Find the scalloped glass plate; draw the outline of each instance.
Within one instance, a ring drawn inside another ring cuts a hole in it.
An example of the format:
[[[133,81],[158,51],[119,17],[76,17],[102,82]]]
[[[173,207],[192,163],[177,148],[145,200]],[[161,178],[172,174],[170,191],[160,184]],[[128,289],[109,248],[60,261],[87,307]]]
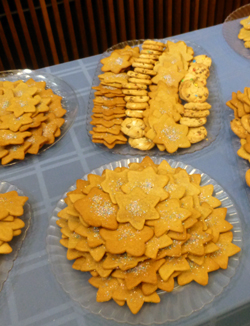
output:
[[[205,127],[207,128],[208,134],[207,138],[199,143],[193,144],[188,148],[182,149],[178,149],[178,151],[172,154],[165,151],[162,152],[156,147],[148,151],[143,151],[136,149],[132,148],[129,144],[121,145],[117,145],[112,149],[110,151],[117,154],[128,155],[141,155],[160,156],[185,154],[189,153],[193,153],[202,149],[210,145],[216,138],[219,133],[221,125],[221,115],[220,104],[221,102],[219,90],[219,85],[216,70],[213,64],[210,69],[210,75],[207,82],[207,86],[209,90],[209,94],[208,101],[212,106],[211,113],[208,118]],[[134,40],[120,43],[110,48],[102,55],[101,59],[109,56],[112,51],[123,48],[127,45],[132,46],[141,46],[144,40]],[[95,90],[91,89],[89,98],[86,123],[87,132],[91,140],[91,136],[89,133],[93,126],[90,124],[91,120],[93,105],[94,94]],[[193,48],[195,55],[204,54],[211,57],[203,48],[193,42],[185,41],[185,43]],[[98,75],[102,73],[101,69],[102,65],[99,60],[95,73],[92,84],[92,86],[96,86],[100,84],[100,79],[99,81]],[[173,39],[168,39],[164,40],[155,40],[165,42],[168,40],[175,42],[180,41]],[[97,146],[102,148],[106,148],[103,144],[94,144]]]
[[[38,154],[40,154],[55,145],[58,141],[62,139],[72,126],[77,114],[78,108],[78,101],[75,93],[71,86],[61,79],[53,75],[44,72],[34,71],[27,69],[22,70],[14,70],[4,71],[0,72],[0,81],[12,81],[21,80],[26,81],[30,78],[32,78],[36,81],[46,81],[46,89],[50,88],[56,94],[62,97],[62,107],[68,111],[63,118],[65,119],[65,122],[61,128],[61,135],[55,139],[55,141],[53,144],[45,145],[41,148]],[[15,164],[20,161],[16,160],[6,165],[7,166]],[[31,153],[25,156],[25,160],[32,157]]]
[[[135,325],[140,324],[148,325],[158,323],[158,324],[170,321],[175,321],[183,317],[191,315],[192,313],[201,309],[207,304],[213,301],[214,298],[219,295],[228,284],[235,273],[239,262],[240,253],[230,258],[227,270],[219,270],[209,275],[209,281],[208,285],[204,287],[194,282],[188,285],[181,287],[176,285],[172,293],[159,292],[161,299],[160,304],[152,304],[146,303],[137,315],[133,315],[126,306],[122,307],[111,301],[104,303],[100,303],[96,302],[96,290],[87,282],[90,277],[89,273],[83,273],[72,269],[72,262],[68,261],[66,257],[67,249],[62,246],[59,242],[61,235],[60,229],[56,223],[58,212],[65,207],[64,199],[66,196],[66,192],[58,202],[49,223],[47,234],[47,250],[50,264],[53,272],[57,280],[61,285],[65,292],[83,308],[86,308],[93,313],[100,315],[104,318]],[[242,233],[240,219],[234,204],[222,187],[207,175],[199,170],[183,163],[172,160],[168,160],[171,166],[184,168],[189,174],[200,173],[202,177],[201,185],[214,184],[214,196],[218,198],[222,203],[221,207],[227,207],[227,219],[234,227],[232,231],[234,236],[233,242],[242,248]],[[109,169],[113,170],[117,167],[123,166],[128,167],[129,162],[141,162],[142,158],[131,158],[114,162],[104,165],[90,173],[101,175],[104,169]],[[158,164],[164,159],[153,157],[154,162]],[[75,184],[69,188],[67,192],[75,189]],[[82,178],[87,180],[87,174]]]
[[[250,15],[250,4],[246,5],[241,7],[231,13],[225,20],[223,24],[222,31],[224,37],[226,41],[229,45],[234,51],[248,59],[250,59],[250,49],[245,48],[243,40],[238,39],[238,35],[240,31],[240,29],[244,26],[240,25],[240,20],[244,17],[246,17]]]
[[[30,206],[28,202],[26,202],[24,206],[24,213],[22,217],[19,217],[25,222],[25,226],[22,230],[22,233],[18,236],[14,237],[10,244],[13,250],[10,254],[0,255],[0,291],[1,291],[5,281],[7,280],[9,273],[11,270],[18,255],[18,253],[26,236],[27,230],[29,229],[31,218],[31,210]],[[25,195],[22,190],[18,189],[16,186],[4,181],[3,181],[1,182],[0,183],[0,193],[5,193],[13,190],[17,191],[20,196],[24,196]]]

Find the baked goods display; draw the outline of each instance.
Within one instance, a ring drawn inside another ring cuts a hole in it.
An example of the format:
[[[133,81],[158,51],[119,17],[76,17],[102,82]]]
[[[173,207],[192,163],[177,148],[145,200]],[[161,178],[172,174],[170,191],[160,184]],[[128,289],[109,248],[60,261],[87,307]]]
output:
[[[113,148],[117,144],[128,144],[133,148],[141,150],[149,150],[156,146],[159,150],[174,153],[180,148],[186,148],[207,138],[207,130],[205,125],[210,114],[211,105],[207,101],[209,94],[207,86],[207,79],[210,74],[211,58],[204,54],[195,56],[193,49],[182,41],[175,42],[169,41],[165,43],[151,40],[147,40],[142,43],[141,48],[127,46],[123,49],[114,50],[108,57],[101,59],[103,73],[99,75],[100,86],[92,86],[95,91],[93,101],[94,105],[90,124],[94,126],[90,132],[93,143],[102,143],[109,148]]]
[[[46,82],[42,80],[37,82],[31,78],[25,82],[21,80],[15,81],[0,81],[0,152],[1,164],[5,165],[15,160],[23,160],[26,154],[37,154],[43,146],[53,144],[56,138],[61,135],[61,128],[65,121],[63,117],[67,111],[61,106],[62,97],[56,94],[50,89],[46,87]]]
[[[227,214],[227,208],[221,207],[221,201],[213,195],[214,188],[212,184],[201,185],[202,176],[198,173],[189,175],[186,170],[179,167],[173,168],[165,159],[159,164],[155,164],[149,157],[145,157],[140,163],[130,163],[128,168],[121,166],[113,170],[105,169],[101,175],[89,174],[87,180],[77,179],[75,190],[69,191],[64,199],[66,206],[58,212],[57,224],[61,229],[61,245],[67,248],[67,260],[74,260],[72,267],[77,270],[84,272],[90,272],[91,276],[89,283],[98,289],[96,297],[97,302],[104,302],[113,299],[120,307],[126,303],[134,315],[142,308],[144,302],[159,303],[160,299],[157,288],[170,293],[173,289],[176,281],[181,287],[193,281],[204,286],[208,284],[208,273],[220,269],[227,269],[229,257],[240,251],[239,247],[232,243],[233,235],[232,231],[233,225],[226,220]]]
[[[232,99],[226,102],[226,105],[234,111],[234,119],[230,123],[231,129],[234,133],[234,134],[240,138],[240,147],[237,153],[238,156],[246,160],[250,163],[250,90],[249,86],[244,88],[244,93],[237,91],[237,93],[233,92],[232,95]],[[245,174],[246,183],[250,188],[250,167]]]
[[[24,212],[24,208],[23,210],[24,205],[29,198],[25,196],[21,196],[15,191],[9,191],[5,193],[0,193],[0,254],[8,254],[12,252],[11,242],[13,238],[20,235],[22,231],[21,229],[24,228],[25,224],[22,218]]]

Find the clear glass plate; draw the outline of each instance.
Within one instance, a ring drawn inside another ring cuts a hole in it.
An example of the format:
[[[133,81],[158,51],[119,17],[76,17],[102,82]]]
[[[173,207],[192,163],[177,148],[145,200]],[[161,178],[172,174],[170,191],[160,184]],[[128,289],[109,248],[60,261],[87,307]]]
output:
[[[209,281],[208,285],[204,287],[194,282],[180,288],[177,284],[171,293],[160,292],[161,300],[160,304],[152,304],[146,303],[137,315],[133,315],[126,306],[121,307],[111,301],[104,303],[100,303],[96,302],[96,289],[91,286],[88,281],[90,274],[77,271],[72,268],[72,262],[68,261],[66,257],[67,249],[62,246],[59,242],[61,235],[60,229],[56,223],[58,212],[65,207],[64,199],[67,192],[76,189],[73,184],[58,202],[49,223],[46,242],[50,265],[57,280],[61,285],[65,292],[83,308],[86,308],[93,313],[100,315],[105,318],[125,323],[150,325],[156,323],[164,323],[170,321],[175,321],[183,317],[189,316],[194,312],[199,310],[212,301],[216,296],[220,294],[229,283],[234,274],[239,263],[240,253],[230,258],[227,270],[219,270],[209,275]],[[233,242],[242,248],[242,230],[239,215],[233,202],[228,195],[216,181],[212,179],[207,175],[199,170],[183,163],[172,160],[167,160],[172,167],[180,167],[186,170],[189,174],[200,173],[202,177],[201,185],[214,184],[214,196],[218,198],[222,203],[221,207],[227,207],[227,219],[234,227],[232,231],[234,237]],[[142,158],[135,158],[125,159],[104,165],[90,173],[101,175],[104,169],[109,169],[113,170],[117,167],[126,166],[132,162],[141,162]],[[151,157],[158,165],[164,158]],[[87,180],[87,174],[82,178]]]
[[[77,114],[78,108],[78,101],[75,93],[71,86],[61,79],[53,75],[44,72],[34,71],[27,69],[22,70],[14,70],[4,71],[0,72],[0,81],[10,81],[23,80],[24,82],[31,78],[32,78],[36,81],[45,81],[46,85],[45,89],[51,88],[54,93],[62,97],[62,107],[68,111],[64,116],[65,122],[60,129],[61,129],[61,134],[59,137],[55,138],[55,142],[52,144],[44,145],[40,150],[38,154],[40,154],[48,149],[57,143],[61,139],[62,139],[72,126]],[[15,164],[20,161],[16,160],[6,165],[6,166]],[[30,154],[26,154],[24,160],[33,156]]]
[[[31,218],[31,210],[30,206],[28,202],[26,202],[24,206],[24,213],[22,217],[20,217],[25,223],[25,225],[20,235],[13,238],[13,239],[10,243],[11,248],[12,246],[13,251],[9,254],[1,254],[0,257],[0,291],[1,291],[4,283],[7,279],[9,273],[12,268],[17,257],[19,251],[26,236],[27,230],[29,229]],[[25,195],[22,190],[18,189],[16,186],[4,181],[3,181],[1,182],[0,183],[0,194],[5,193],[13,190],[17,191],[20,196],[25,196]]]
[[[207,138],[199,143],[193,144],[189,148],[179,149],[175,153],[171,154],[165,151],[162,152],[156,147],[148,151],[143,151],[132,148],[129,144],[121,145],[117,145],[112,149],[110,151],[117,154],[128,155],[141,155],[160,156],[193,153],[202,149],[210,145],[216,138],[219,133],[221,125],[221,102],[218,79],[215,67],[212,64],[210,71],[210,75],[207,81],[207,86],[209,90],[209,96],[207,101],[212,105],[211,114],[207,117],[207,122],[205,126],[208,132]],[[112,51],[123,48],[127,45],[132,46],[138,46],[140,47],[144,40],[134,40],[132,41],[122,42],[110,48],[102,55],[101,59],[110,55]],[[91,140],[91,135],[89,132],[93,127],[90,123],[92,119],[91,118],[93,106],[93,102],[95,90],[91,89],[89,98],[86,123],[87,132]],[[210,57],[212,56],[200,46],[192,42],[185,41],[185,43],[193,48],[195,55],[205,54]],[[92,86],[96,86],[100,84],[98,76],[102,73],[101,69],[102,65],[99,60],[92,83]],[[174,42],[180,41],[173,39],[166,39],[164,40],[155,40],[166,43],[167,40]],[[97,147],[106,148],[103,144],[95,144]]]
[[[250,4],[246,5],[241,7],[236,10],[229,15],[225,20],[223,24],[222,30],[224,38],[229,45],[234,51],[248,59],[250,59],[250,49],[245,48],[244,43],[244,41],[239,39],[238,36],[239,33],[241,28],[243,27],[240,23],[241,19],[250,15]]]

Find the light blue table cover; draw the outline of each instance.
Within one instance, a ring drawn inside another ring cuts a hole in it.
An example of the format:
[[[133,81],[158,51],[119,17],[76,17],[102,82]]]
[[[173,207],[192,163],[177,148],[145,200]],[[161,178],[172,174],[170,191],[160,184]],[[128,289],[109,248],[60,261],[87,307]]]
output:
[[[0,294],[0,326],[89,326],[126,325],[104,319],[78,306],[61,288],[51,270],[46,250],[46,236],[49,219],[57,202],[70,185],[74,184],[76,180],[97,167],[110,162],[122,159],[122,156],[113,154],[92,144],[86,132],[86,118],[88,99],[94,73],[101,56],[97,55],[87,58],[41,69],[55,75],[69,83],[75,89],[79,102],[79,111],[74,125],[64,138],[48,151],[25,162],[8,167],[0,167],[0,180],[4,180],[14,184],[25,192],[32,207],[32,223],[18,257]],[[201,170],[217,181],[227,192],[236,204],[242,224],[243,234],[243,248],[236,274],[224,291],[209,304],[199,311],[194,313],[190,316],[168,324],[173,326],[180,325],[191,326],[200,325],[213,326],[232,325],[236,326],[250,325],[250,239],[249,235],[250,217],[250,207],[247,195],[245,182],[239,172],[239,161],[232,146],[232,138],[233,134],[230,129],[228,115],[232,112],[226,107],[225,102],[231,99],[232,92],[239,90],[243,91],[246,86],[250,87],[250,61],[233,51],[223,38],[222,31],[222,24],[212,27],[180,35],[173,38],[196,43],[201,46],[210,54],[219,79],[219,90],[221,97],[222,127],[216,140],[208,147],[197,153],[171,157],[177,160],[189,164]]]

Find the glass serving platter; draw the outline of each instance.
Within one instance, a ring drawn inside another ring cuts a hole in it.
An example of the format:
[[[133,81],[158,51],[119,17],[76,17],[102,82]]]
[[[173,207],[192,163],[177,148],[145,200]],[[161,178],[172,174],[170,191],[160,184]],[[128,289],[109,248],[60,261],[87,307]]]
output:
[[[69,130],[73,124],[77,114],[78,108],[78,101],[75,93],[71,86],[61,79],[55,76],[45,72],[34,71],[27,69],[22,70],[14,70],[4,71],[0,72],[0,81],[10,81],[23,80],[24,82],[31,78],[32,78],[36,81],[45,81],[46,85],[45,89],[51,88],[54,93],[62,97],[61,106],[68,111],[63,117],[65,120],[65,122],[60,129],[61,129],[61,135],[55,139],[54,143],[43,146],[38,153],[39,154],[47,150],[53,146],[64,137]],[[20,161],[16,160],[4,165],[7,166],[12,165]],[[25,154],[25,161],[33,156],[30,154]]]
[[[160,304],[152,304],[146,303],[137,315],[133,315],[126,306],[121,307],[111,301],[104,303],[100,303],[96,302],[96,294],[97,290],[88,283],[88,279],[91,277],[89,273],[84,273],[77,271],[72,268],[72,262],[68,261],[66,257],[67,249],[62,246],[59,242],[61,238],[60,228],[56,224],[58,212],[65,207],[64,199],[67,192],[74,190],[76,186],[72,185],[58,202],[50,219],[46,237],[48,255],[51,268],[56,278],[66,293],[83,308],[87,308],[90,312],[115,321],[137,325],[138,324],[148,325],[157,323],[159,324],[176,320],[191,315],[192,313],[201,309],[207,304],[213,301],[215,297],[222,293],[223,289],[228,285],[235,273],[239,263],[240,253],[237,254],[229,259],[228,267],[225,271],[221,269],[209,274],[209,282],[207,286],[201,286],[194,282],[182,287],[176,285],[174,289],[171,293],[159,292],[161,300]],[[227,215],[226,219],[234,226],[233,231],[233,241],[237,246],[242,247],[242,232],[240,219],[234,203],[228,195],[220,185],[206,174],[195,168],[189,165],[169,159],[167,160],[172,167],[180,167],[186,170],[189,174],[193,174],[197,173],[201,174],[201,185],[213,184],[214,188],[214,196],[222,202],[221,207],[227,207]],[[142,161],[142,157],[132,158],[128,159],[124,159],[104,165],[90,172],[90,173],[100,175],[106,169],[114,170],[117,167],[123,166],[128,167],[129,163]],[[151,157],[157,165],[164,159],[157,157]],[[87,174],[82,178],[87,180]]]
[[[24,206],[24,213],[22,217],[20,217],[25,223],[25,225],[20,235],[13,238],[10,244],[13,250],[10,254],[1,254],[0,257],[0,291],[2,290],[4,283],[7,279],[10,272],[18,255],[18,253],[21,248],[23,242],[25,238],[30,225],[31,219],[31,210],[30,206],[28,202],[26,202]],[[20,196],[24,196],[25,195],[22,190],[18,189],[16,186],[4,181],[3,181],[1,182],[0,183],[0,194],[5,193],[13,190],[17,191]]]
[[[209,96],[207,101],[212,105],[211,114],[207,117],[207,122],[205,126],[208,132],[207,138],[200,142],[192,145],[188,148],[178,149],[175,153],[171,154],[165,151],[161,152],[156,146],[152,149],[148,151],[143,151],[133,148],[129,144],[121,145],[117,145],[112,149],[110,151],[116,154],[129,155],[141,155],[160,156],[193,153],[202,149],[210,145],[216,138],[219,133],[221,125],[221,116],[220,105],[221,101],[220,97],[219,86],[216,70],[212,63],[210,70],[210,75],[207,81],[207,86],[209,90]],[[112,51],[123,48],[127,45],[132,47],[137,46],[141,47],[144,40],[134,40],[120,43],[110,48],[102,55],[101,59],[109,56]],[[93,127],[90,123],[92,119],[91,118],[93,106],[93,102],[95,90],[91,89],[89,98],[86,122],[86,126],[88,134],[91,140],[91,135],[89,132]],[[194,51],[194,55],[205,54],[210,57],[212,57],[202,47],[192,42],[185,41],[186,45],[192,47]],[[99,62],[96,69],[92,84],[92,86],[97,86],[101,83],[98,77],[102,72],[101,70],[102,64]],[[97,147],[106,148],[103,144],[95,144]],[[167,39],[173,42],[180,41],[173,39]],[[167,40],[155,40],[166,43]]]
[[[239,39],[238,36],[239,33],[241,28],[243,27],[240,23],[241,19],[250,15],[250,4],[246,5],[241,7],[231,13],[224,21],[222,29],[223,35],[226,41],[229,45],[234,51],[248,59],[250,59],[250,49],[245,48],[244,43],[244,41]]]

